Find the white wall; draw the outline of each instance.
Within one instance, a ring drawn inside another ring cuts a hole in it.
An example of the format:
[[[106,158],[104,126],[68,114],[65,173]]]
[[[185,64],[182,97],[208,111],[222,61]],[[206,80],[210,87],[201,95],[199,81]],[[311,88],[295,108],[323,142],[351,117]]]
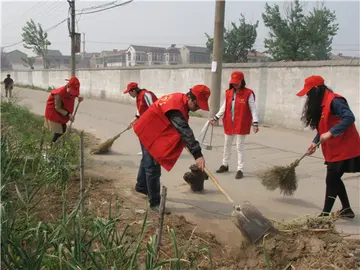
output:
[[[247,86],[255,91],[257,105],[261,122],[266,124],[279,126],[292,129],[302,129],[300,118],[304,98],[300,98],[295,95],[303,86],[303,82],[306,77],[314,74],[323,76],[326,84],[335,91],[346,97],[356,118],[357,127],[360,129],[360,60],[345,60],[343,61],[282,62],[227,64],[223,66],[221,102],[223,102],[224,92],[227,88],[231,72],[237,70],[243,70]],[[134,102],[127,96],[122,94],[128,82],[133,81],[139,82],[139,86],[153,91],[159,96],[173,92],[186,92],[195,84],[205,84],[211,87],[211,76],[210,65],[193,65],[189,66],[128,67],[112,69],[84,69],[77,72],[81,85],[81,91],[84,96],[109,99],[126,102]],[[49,86],[60,86],[65,84],[64,80],[70,76],[70,72],[62,70],[51,70],[49,71],[15,71],[9,72],[16,83],[31,84],[45,88]],[[2,71],[2,76],[4,79],[8,71]]]

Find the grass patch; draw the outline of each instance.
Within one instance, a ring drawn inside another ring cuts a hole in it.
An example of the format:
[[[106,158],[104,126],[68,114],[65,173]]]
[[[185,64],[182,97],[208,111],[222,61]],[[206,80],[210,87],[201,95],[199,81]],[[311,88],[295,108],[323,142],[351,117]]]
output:
[[[149,235],[148,228],[151,223],[147,211],[138,226],[126,222],[119,209],[121,204],[118,200],[114,202],[107,195],[95,199],[95,203],[104,199],[110,200],[106,215],[99,216],[87,204],[86,211],[82,214],[79,210],[82,202],[78,199],[78,190],[74,189],[76,173],[74,169],[79,165],[79,138],[76,132],[63,139],[58,147],[50,147],[51,134],[43,128],[43,118],[30,113],[28,109],[13,102],[1,101],[2,116],[1,129],[1,198],[1,269],[27,269],[31,270],[50,269],[188,269],[197,269],[197,260],[204,254],[211,258],[210,251],[205,247],[194,248],[192,239],[180,244],[174,230],[168,227],[168,238],[172,240],[173,252],[166,251],[166,255],[155,256],[156,235]],[[89,186],[85,192],[85,203],[91,190]]]

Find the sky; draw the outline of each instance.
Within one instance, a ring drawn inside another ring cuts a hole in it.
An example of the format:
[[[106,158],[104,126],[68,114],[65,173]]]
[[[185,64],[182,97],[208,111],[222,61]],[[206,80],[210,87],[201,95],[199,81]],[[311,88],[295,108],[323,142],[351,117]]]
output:
[[[149,45],[167,47],[175,43],[179,48],[183,45],[205,46],[206,40],[205,32],[213,36],[214,27],[215,1],[178,1],[170,0],[162,1],[134,0],[131,4],[92,14],[83,14],[77,17],[77,32],[85,34],[85,52],[99,52],[103,50],[126,49],[130,44],[137,45]],[[46,29],[53,27],[48,31],[49,39],[52,44],[48,49],[58,49],[64,54],[70,54],[70,41],[67,22],[56,25],[67,18],[69,6],[66,0],[56,1],[43,0],[39,1],[18,1],[14,0],[8,1],[1,0],[1,46],[7,46],[21,41],[21,29],[30,18],[39,23]],[[323,1],[326,7],[335,11],[339,25],[338,35],[333,38],[333,53],[354,56],[360,56],[360,0],[355,1]],[[264,50],[263,42],[268,34],[268,30],[264,25],[261,17],[266,1],[232,1],[226,0],[225,27],[229,26],[231,22],[237,22],[241,13],[245,16],[247,22],[255,23],[259,19],[259,26],[257,30],[257,39],[253,47],[259,51]],[[76,11],[81,14],[82,9],[105,4],[112,1],[94,1],[76,0]],[[22,44],[4,48],[6,52],[17,49],[32,55],[31,51],[24,48]],[[306,13],[321,2],[320,1],[304,1]],[[279,4],[283,10],[286,2],[267,1],[270,5]],[[118,0],[118,4],[126,0]]]

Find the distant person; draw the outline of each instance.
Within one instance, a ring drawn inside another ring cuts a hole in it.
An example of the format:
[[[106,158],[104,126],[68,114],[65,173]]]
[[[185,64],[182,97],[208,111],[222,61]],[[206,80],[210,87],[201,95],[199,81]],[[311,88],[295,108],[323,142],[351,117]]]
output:
[[[8,97],[8,92],[9,94],[10,99],[12,96],[12,91],[14,82],[10,75],[11,74],[7,74],[7,78],[5,78],[3,82],[4,82],[5,90],[5,96]]]
[[[253,90],[246,88],[246,84],[243,73],[239,71],[236,71],[231,74],[231,78],[229,84],[229,88],[225,93],[225,100],[217,115],[209,122],[214,125],[223,116],[223,124],[225,137],[222,166],[215,172],[220,173],[229,172],[229,164],[233,139],[236,138],[236,148],[238,157],[237,170],[235,177],[237,179],[243,178],[244,162],[244,152],[246,135],[250,134],[251,128],[252,126],[254,134],[259,131],[258,122],[258,117],[256,112],[255,97]]]
[[[135,117],[131,122],[128,127],[131,128],[137,119],[139,119],[152,104],[158,99],[156,95],[152,92],[148,90],[144,89],[140,89],[136,82],[131,82],[127,85],[127,89],[124,91],[124,95],[128,93],[131,97],[136,98],[136,102],[137,110]],[[146,173],[144,165],[146,161],[144,154],[144,148],[140,141],[141,151],[138,155],[142,155],[142,157],[139,168],[137,178],[137,182],[134,190],[140,193],[147,194],[147,190]]]
[[[66,131],[67,127],[66,123],[70,120],[72,123],[74,120],[74,114],[73,116],[75,101],[76,96],[80,103],[84,98],[79,96],[80,92],[80,83],[77,77],[71,77],[66,85],[51,91],[46,104],[45,115],[45,127],[54,133],[52,140],[52,143],[55,143]]]
[[[326,86],[323,78],[319,76],[311,76],[305,79],[304,88],[296,96],[307,96],[301,119],[307,128],[309,125],[313,130],[317,129],[317,134],[308,149],[308,155],[312,155],[316,150],[316,144],[320,141],[323,154],[327,167],[325,200],[322,213],[319,216],[329,216],[335,201],[338,195],[342,205],[342,209],[338,212],[340,217],[353,219],[356,216],[351,208],[345,185],[341,179],[344,173],[353,173],[360,172],[360,137],[355,125],[355,118],[345,98],[340,95],[335,93]]]

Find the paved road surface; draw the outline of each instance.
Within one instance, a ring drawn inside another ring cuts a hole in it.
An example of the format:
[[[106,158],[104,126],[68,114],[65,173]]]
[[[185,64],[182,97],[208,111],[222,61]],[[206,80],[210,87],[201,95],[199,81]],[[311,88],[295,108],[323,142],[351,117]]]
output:
[[[236,155],[235,146],[233,148],[229,174],[216,175],[223,186],[237,203],[246,199],[256,206],[267,217],[275,219],[290,219],[309,214],[321,212],[324,197],[326,168],[319,150],[313,157],[306,157],[297,168],[297,172],[299,179],[299,187],[293,197],[284,197],[277,191],[272,192],[266,191],[254,174],[259,170],[276,164],[285,165],[290,163],[301,156],[313,138],[314,132],[301,132],[262,127],[257,135],[252,134],[247,137],[246,144],[244,179],[238,180],[234,179],[236,168]],[[224,222],[231,211],[231,206],[210,180],[205,182],[206,194],[196,194],[189,192],[189,186],[181,179],[194,159],[185,151],[171,172],[162,171],[162,183],[168,187],[168,198],[172,201],[169,205],[174,213],[191,215],[195,219],[208,220],[209,228],[223,230],[228,232],[228,240],[232,241],[234,227],[226,227]],[[79,108],[74,127],[93,133],[102,140],[112,137],[125,128],[134,115],[135,111],[134,105],[127,105],[97,100],[85,100]],[[140,151],[139,143],[133,131],[129,131],[116,141],[113,147],[113,154],[102,157],[109,164],[113,164],[133,173],[135,178],[140,157],[136,154]],[[344,178],[352,206],[357,215],[356,219],[352,221],[337,221],[337,227],[345,232],[350,233],[360,234],[360,174],[346,174]],[[207,167],[214,171],[221,165],[223,145],[223,127],[215,127],[213,141],[213,150],[209,151],[204,150]],[[38,114],[43,114],[44,106],[48,93],[40,91],[25,89],[17,89],[21,102],[30,106],[31,111]],[[207,119],[192,117],[190,121],[196,135],[199,133]],[[338,199],[333,210],[340,209],[340,204]]]

